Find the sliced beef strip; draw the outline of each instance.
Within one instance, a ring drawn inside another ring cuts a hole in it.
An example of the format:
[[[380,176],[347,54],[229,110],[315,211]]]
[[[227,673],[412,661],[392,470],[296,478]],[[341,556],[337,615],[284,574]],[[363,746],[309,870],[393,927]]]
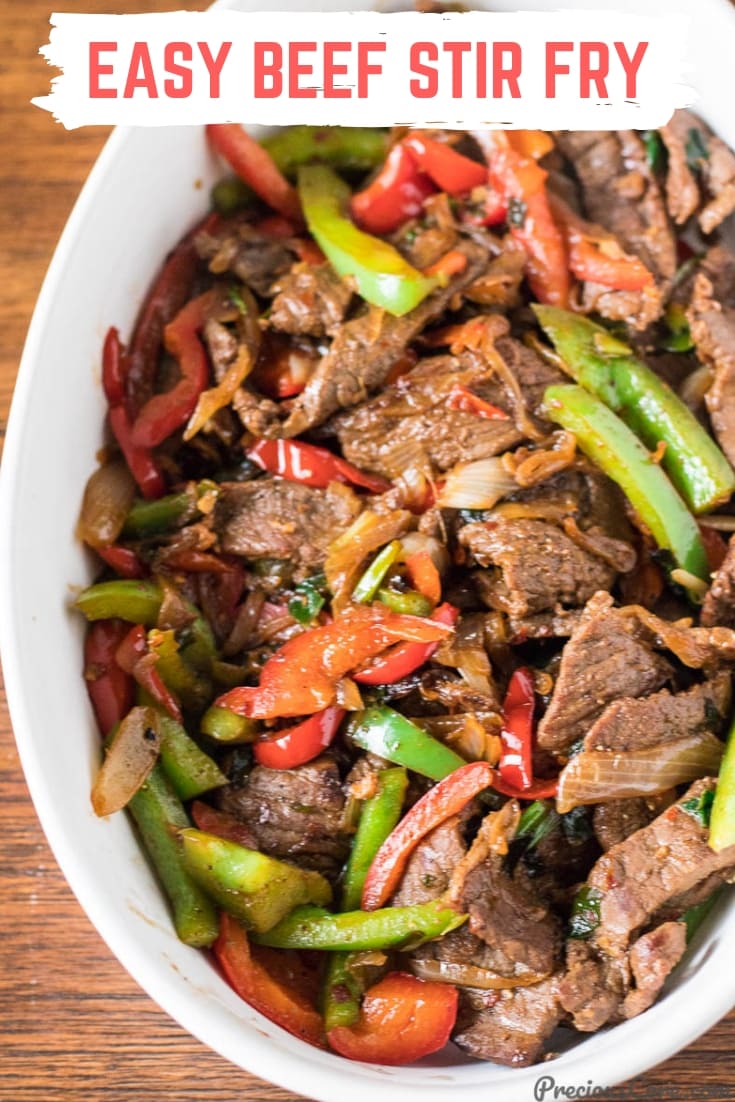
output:
[[[705,596],[700,615],[700,623],[707,628],[719,625],[735,629],[735,535],[729,541],[727,553],[725,559],[713,578],[710,588]]]
[[[665,286],[672,278],[677,266],[675,238],[669,225],[661,191],[647,161],[645,148],[635,131],[575,131],[558,133],[557,143],[564,155],[571,161],[579,180],[586,214],[615,236],[624,250],[639,257],[655,277],[659,285]]]
[[[195,237],[195,246],[200,257],[209,262],[209,270],[216,274],[231,272],[262,297],[268,294],[274,281],[290,269],[294,261],[294,253],[285,242],[262,236],[246,218],[236,217],[225,221],[214,231],[202,231]]]
[[[481,247],[465,239],[456,247],[467,258],[467,266],[443,288],[437,289],[413,310],[401,317],[369,310],[342,325],[329,351],[322,360],[302,393],[295,401],[285,424],[271,429],[271,435],[295,436],[322,422],[339,410],[353,406],[383,384],[391,368],[404,354],[407,347],[429,323],[440,317],[458,295],[482,273],[488,263],[488,253]]]
[[[251,558],[269,558],[293,560],[302,568],[312,568],[323,563],[328,544],[355,519],[361,508],[360,499],[346,486],[334,482],[324,491],[286,480],[260,479],[250,483],[222,483],[213,515],[213,526],[218,535],[220,552]]]
[[[656,999],[668,976],[684,954],[686,947],[686,925],[681,922],[667,922],[639,938],[632,947],[629,954],[631,976],[634,986],[625,997],[622,1007],[622,1016],[626,1018],[634,1017],[649,1008]]]
[[[731,463],[735,463],[735,309],[724,305],[715,297],[712,283],[704,273],[700,272],[695,276],[693,296],[687,314],[691,333],[699,359],[713,369],[714,376],[712,384],[705,395],[705,401],[714,431],[723,450]]]
[[[729,672],[722,671],[709,680],[694,685],[688,690],[672,694],[667,688],[647,696],[636,699],[625,698],[612,701],[591,727],[585,737],[584,746],[585,750],[611,750],[619,752],[638,750],[683,738],[697,732],[709,731],[714,734],[719,733],[729,710],[731,698],[731,677]]]
[[[667,804],[661,802],[661,797],[645,798],[641,796],[624,799],[613,799],[595,806],[592,819],[595,835],[603,851],[607,851],[650,823]]]
[[[462,836],[459,819],[454,816],[436,828],[423,839],[410,858],[397,891],[390,902],[394,906],[406,906],[428,902],[439,897],[448,889],[453,872],[466,853],[466,847]]]
[[[460,461],[471,461],[499,454],[520,442],[522,436],[511,419],[501,420],[479,418],[475,414],[447,408],[450,394],[458,384],[480,393],[479,383],[487,383],[489,374],[486,366],[473,358],[444,355],[421,361],[411,372],[373,398],[335,417],[330,425],[338,435],[345,459],[390,478],[399,476],[405,468],[404,456],[413,453],[439,470],[445,470]],[[496,384],[490,396],[485,386],[481,392],[494,404],[507,406],[507,398],[502,387]]]
[[[296,863],[335,877],[349,851],[349,838],[342,828],[345,796],[339,773],[332,757],[326,754],[305,765],[293,769],[273,770],[260,765],[254,768],[241,786],[231,785],[219,791],[217,798],[220,807],[244,822],[252,830],[260,850],[275,857],[292,860]]]
[[[622,697],[637,698],[659,690],[672,675],[672,667],[666,659],[652,649],[647,636],[637,619],[614,607],[610,594],[601,592],[594,595],[586,605],[578,626],[563,651],[559,672],[551,700],[538,728],[538,743],[542,748],[562,753],[586,733],[610,703]]]
[[[610,588],[616,577],[616,570],[606,561],[585,551],[558,527],[540,520],[528,519],[509,519],[502,516],[486,522],[467,525],[459,533],[459,543],[469,551],[475,563],[483,567],[494,567],[494,574],[482,583],[483,599],[493,608],[519,618],[563,607],[582,607],[598,590]],[[629,555],[630,547],[621,543],[620,552]],[[626,559],[629,570],[634,563]]]
[[[596,948],[610,956],[625,952],[632,940],[671,899],[688,892],[715,873],[721,873],[723,880],[735,869],[735,845],[717,853],[708,846],[708,829],[693,815],[681,807],[683,803],[700,798],[705,792],[715,790],[715,778],[705,778],[695,782],[679,800],[650,823],[604,854],[593,868],[587,884],[600,892],[599,911],[600,921],[591,938]]]
[[[293,335],[306,335],[318,337],[336,334],[346,314],[353,295],[352,289],[347,282],[341,279],[328,263],[317,266],[299,262],[287,273],[275,282],[271,290],[274,295],[269,320],[274,329]]]
[[[710,234],[735,208],[735,155],[710,129],[702,120],[688,110],[678,110],[660,133],[668,150],[669,160],[666,187],[669,212],[678,224],[682,224],[698,210],[698,222],[703,233]],[[705,150],[703,157],[698,154],[700,146]]]
[[[488,1060],[511,1067],[524,1067],[538,1062],[542,1057],[545,1044],[559,1023],[563,1013],[558,1000],[559,977],[555,975],[534,985],[499,992],[468,988],[460,989],[460,995],[457,1022],[452,1039],[465,1052],[478,1059]]]
[[[585,941],[568,940],[566,955],[566,970],[559,984],[558,997],[563,1011],[571,1015],[574,1027],[581,1032],[594,1032],[615,1016],[629,988],[629,968],[626,956],[612,959],[600,955],[591,944]]]

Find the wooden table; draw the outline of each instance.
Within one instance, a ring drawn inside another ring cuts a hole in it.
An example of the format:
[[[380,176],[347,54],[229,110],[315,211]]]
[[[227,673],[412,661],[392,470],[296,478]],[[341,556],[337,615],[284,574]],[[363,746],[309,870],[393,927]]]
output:
[[[4,697],[0,701],[0,1099],[12,1102],[129,1102],[144,1097],[175,1102],[294,1102],[294,1096],[237,1070],[186,1034],[141,992],[103,944],[72,895],[54,861],[29,801],[13,741]],[[75,197],[107,134],[97,127],[68,133],[28,101],[47,90],[49,71],[36,52],[47,36],[51,0],[0,0],[0,51],[3,86],[0,120],[0,257],[2,261],[0,315],[0,435],[5,422],[23,339],[46,267]],[[696,1044],[635,1083],[635,1098],[656,1100],[706,1098],[713,1102],[735,1099],[735,1012]],[[204,5],[176,0],[85,2],[59,5],[62,10],[113,11],[196,9]]]

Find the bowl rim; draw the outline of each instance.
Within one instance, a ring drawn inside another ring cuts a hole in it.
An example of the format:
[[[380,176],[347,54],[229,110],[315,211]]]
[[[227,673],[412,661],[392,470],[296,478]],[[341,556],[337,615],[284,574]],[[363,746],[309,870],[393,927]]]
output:
[[[9,416],[0,477],[0,639],[6,695],[16,744],[34,807],[56,861],[89,920],[128,973],[159,1006],[193,1036],[237,1066],[283,1088],[329,1102],[342,1100],[347,1081],[357,1102],[373,1100],[376,1092],[392,1081],[375,1074],[359,1079],[355,1074],[355,1064],[331,1053],[323,1062],[307,1044],[299,1045],[298,1056],[286,1053],[276,1037],[255,1039],[255,1030],[243,1022],[220,1038],[214,1037],[205,999],[183,998],[180,977],[148,959],[149,954],[139,946],[134,931],[95,890],[95,883],[75,854],[74,839],[54,801],[53,785],[37,749],[26,704],[27,678],[16,642],[20,609],[16,598],[11,547],[12,519],[18,507],[16,470],[19,466],[38,354],[49,312],[78,235],[104,181],[119,157],[123,156],[132,128],[116,128],[105,144],[79,194],[56,247],[35,306],[20,363]],[[647,1012],[652,1027],[645,1031],[646,1045],[634,1045],[635,1019],[617,1026],[604,1035],[595,1057],[595,1074],[604,1087],[638,1075],[682,1049],[714,1025],[735,1003],[735,994],[726,983],[710,989],[701,971],[686,980],[687,993],[701,986],[697,1015],[690,1013],[691,999],[678,996],[676,1008],[659,1003]],[[589,1056],[572,1049],[559,1060],[522,1070],[493,1068],[511,1073],[483,1086],[477,1079],[442,1087],[440,1068],[428,1069],[436,1074],[415,1084],[393,1082],[407,1100],[434,1099],[471,1095],[494,1085],[506,1100],[530,1097],[532,1078],[559,1070],[569,1082],[580,1067],[589,1075]],[[707,0],[712,10],[731,21],[735,31],[735,11],[728,0]],[[624,1033],[629,1040],[623,1062],[619,1048]],[[224,6],[235,7],[238,0],[225,0]],[[374,1074],[375,1066],[359,1065]]]

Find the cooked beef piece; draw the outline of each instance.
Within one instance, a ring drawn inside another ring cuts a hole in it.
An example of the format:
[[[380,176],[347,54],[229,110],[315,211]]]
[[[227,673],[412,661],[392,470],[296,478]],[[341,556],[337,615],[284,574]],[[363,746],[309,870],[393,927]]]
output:
[[[465,298],[481,305],[511,309],[518,305],[520,298],[520,288],[525,273],[526,259],[525,250],[508,234],[501,242],[501,251],[491,259],[485,271],[476,281],[465,289]]]
[[[404,472],[407,456],[415,455],[442,471],[461,461],[471,461],[499,454],[520,442],[521,436],[512,419],[484,419],[472,413],[448,409],[449,398],[454,388],[461,385],[485,397],[497,406],[508,406],[504,389],[497,384],[488,391],[489,367],[473,357],[443,355],[421,361],[411,372],[373,398],[334,418],[331,424],[338,436],[345,459],[393,479]]]
[[[580,183],[585,211],[590,218],[615,235],[623,249],[638,256],[659,281],[667,282],[674,276],[677,264],[675,239],[668,222],[661,192],[648,163],[643,143],[634,131],[574,131],[557,134],[557,143],[566,157],[571,161]]]
[[[728,713],[731,699],[731,674],[722,670],[710,680],[694,685],[688,690],[672,694],[667,688],[647,696],[636,699],[624,698],[613,701],[589,729],[584,742],[585,749],[624,751],[639,750],[659,744],[677,740],[698,732],[708,731],[718,734]]]
[[[616,540],[631,542],[634,535],[625,514],[625,497],[617,486],[585,459],[576,459],[573,465],[531,487],[522,489],[509,496],[508,501],[524,505],[527,515],[561,524],[565,516],[572,516],[581,530],[586,533],[598,533]]]
[[[318,337],[336,334],[347,312],[353,293],[349,284],[338,276],[330,264],[312,265],[299,262],[270,288],[274,296],[269,321],[275,329],[294,335],[308,335]]]
[[[539,613],[525,617],[508,616],[508,637],[512,645],[519,645],[529,640],[538,639],[567,638],[571,636],[578,624],[581,613],[580,609],[559,609],[552,611]],[[473,581],[482,600],[486,603],[490,604],[491,594],[485,589],[488,582],[492,587],[492,578],[487,572],[479,571],[474,576]]]
[[[666,800],[672,798],[663,794],[658,797],[648,798],[638,797],[610,800],[595,806],[593,813],[593,826],[596,837],[602,849],[607,851],[650,823],[666,805]]]
[[[571,901],[570,894],[587,876],[600,851],[586,809],[579,808],[574,814],[565,817],[532,847],[523,850],[514,873],[514,879],[518,882],[531,884],[537,895],[557,909],[567,911]]]
[[[613,600],[609,593],[594,594],[587,604],[574,633],[564,649],[558,676],[550,703],[538,727],[538,743],[542,748],[562,753],[586,733],[610,703],[622,697],[636,698],[653,692],[662,687],[672,674],[672,668],[668,661],[653,650],[643,629],[637,619],[613,607]]]
[[[524,1067],[537,1062],[542,1056],[545,1044],[560,1021],[563,1012],[558,1001],[558,976],[553,976],[534,985],[501,991],[461,988],[457,1021],[452,1040],[464,1051],[475,1058],[487,1060],[513,1067]]]
[[[609,958],[599,954],[589,942],[568,940],[566,955],[566,970],[559,984],[558,995],[561,1006],[572,1018],[574,1027],[583,1032],[593,1032],[600,1028],[616,1014],[628,990],[629,978],[629,969],[626,957]]]
[[[724,879],[735,869],[735,845],[716,854],[708,845],[708,829],[684,806],[698,801],[704,793],[714,790],[716,782],[712,777],[694,782],[681,799],[650,823],[604,854],[595,865],[588,879],[588,885],[600,892],[599,909],[600,922],[590,939],[599,950],[613,956],[627,949],[631,941],[673,897],[680,896],[719,871]]]
[[[222,483],[213,515],[213,522],[222,552],[255,559],[266,558],[295,560],[299,567],[308,568],[318,566],[323,562],[328,544],[353,521],[360,511],[360,499],[347,487],[334,482],[325,490],[315,489],[292,481],[273,479],[261,479],[248,483]]]
[[[716,136],[702,120],[687,110],[678,110],[667,125],[660,131],[669,154],[666,187],[668,210],[676,224],[683,224],[697,210],[699,226],[703,233],[710,234],[735,208],[735,157],[730,149]],[[708,201],[704,201],[704,195],[710,196]]]
[[[729,541],[726,557],[714,576],[710,588],[705,596],[700,615],[700,623],[706,627],[712,627],[718,625],[735,628],[735,535]]]
[[[465,855],[466,847],[461,833],[459,818],[453,817],[436,828],[423,839],[410,858],[397,891],[392,898],[391,906],[407,906],[427,902],[440,896],[447,890],[454,870]]]
[[[463,272],[451,279],[446,287],[436,290],[412,311],[401,317],[369,310],[342,325],[330,348],[302,393],[295,399],[290,415],[280,428],[271,430],[272,435],[295,436],[324,421],[335,412],[354,405],[383,384],[391,368],[404,354],[407,347],[429,323],[440,317],[462,290],[476,279],[485,268],[488,258],[485,250],[469,241],[461,241],[457,248],[467,259],[467,265]]]
[[[231,785],[219,791],[217,798],[220,807],[245,822],[255,835],[259,850],[335,877],[349,851],[349,838],[342,828],[345,797],[338,770],[332,757],[326,754],[305,765],[291,769],[275,770],[260,766],[255,767],[242,785]]]
[[[640,937],[634,944],[629,953],[631,975],[634,985],[625,998],[622,1008],[623,1017],[630,1018],[641,1013],[653,1004],[669,974],[678,963],[686,948],[686,925],[681,922],[667,922]]]
[[[493,608],[518,618],[563,607],[582,607],[598,590],[610,588],[616,577],[616,571],[609,562],[584,550],[560,528],[540,520],[498,518],[494,520],[467,525],[460,531],[459,540],[479,566],[495,568],[493,574],[482,583],[482,598]],[[610,540],[610,544],[617,545],[621,565],[629,569],[634,565],[629,545]]]
[[[713,369],[714,375],[713,381],[705,396],[705,401],[717,439],[730,462],[735,464],[735,309],[724,305],[715,297],[712,283],[707,276],[700,272],[695,276],[693,297],[687,315],[692,336],[699,359]]]
[[[215,231],[202,231],[196,236],[195,245],[199,256],[208,261],[210,271],[216,274],[231,272],[260,295],[267,295],[274,281],[289,270],[294,261],[294,255],[285,242],[264,236],[245,218],[240,216],[222,222]]]

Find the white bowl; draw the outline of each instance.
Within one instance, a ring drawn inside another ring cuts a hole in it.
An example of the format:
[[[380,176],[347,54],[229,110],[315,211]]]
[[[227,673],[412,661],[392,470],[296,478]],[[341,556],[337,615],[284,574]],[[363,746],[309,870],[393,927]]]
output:
[[[92,814],[88,792],[98,761],[99,743],[81,676],[83,622],[68,610],[72,589],[90,581],[90,563],[73,534],[81,493],[101,443],[105,407],[100,385],[100,349],[110,323],[128,333],[149,279],[168,249],[205,210],[208,189],[220,171],[207,150],[201,128],[119,130],[112,136],[84,188],[57,249],[37,305],[21,365],[5,449],[0,516],[0,600],[4,673],[17,742],[36,809],[61,868],[90,918],[117,957],[152,998],[199,1039],[245,1070],[322,1102],[342,1102],[347,1088],[352,1102],[372,1102],[385,1096],[386,1087],[407,1102],[500,1098],[505,1102],[527,1102],[540,1075],[552,1075],[557,1084],[607,1086],[635,1075],[665,1059],[709,1028],[735,1003],[735,918],[731,905],[720,906],[659,1003],[637,1019],[588,1038],[543,1067],[512,1070],[446,1053],[423,1065],[400,1069],[352,1063],[302,1044],[249,1008],[220,977],[205,954],[185,947],[175,938],[166,905],[124,815],[101,821]],[[698,0],[691,41],[694,78],[705,117],[735,146],[735,117],[731,117],[731,51],[735,41],[735,15],[727,0]],[[372,5],[354,0],[326,0],[313,4],[279,0],[279,9],[361,9]],[[616,0],[608,6],[641,10],[640,0]],[[511,10],[524,5],[494,0],[482,6]],[[252,11],[262,4],[243,0],[226,5]],[[564,7],[601,7],[605,4],[566,2]],[[537,9],[559,6],[538,1],[524,6]],[[666,13],[667,2],[646,6]]]

